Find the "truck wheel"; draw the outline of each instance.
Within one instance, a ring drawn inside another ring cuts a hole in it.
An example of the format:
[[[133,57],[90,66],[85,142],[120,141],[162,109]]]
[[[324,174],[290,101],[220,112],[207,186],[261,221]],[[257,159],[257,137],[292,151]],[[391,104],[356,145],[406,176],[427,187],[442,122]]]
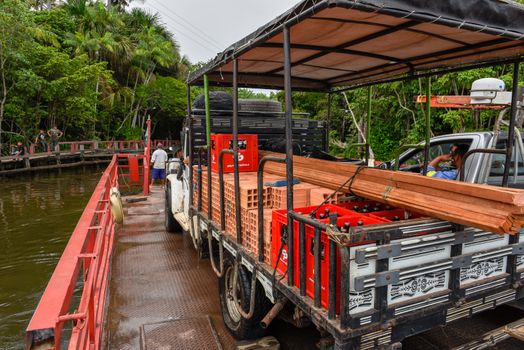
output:
[[[178,222],[175,219],[172,213],[171,206],[171,189],[169,184],[167,181],[166,185],[166,189],[165,208],[165,227],[167,232],[172,233],[180,233],[182,232],[182,228]]]
[[[264,336],[265,330],[260,326],[260,322],[269,310],[271,305],[269,301],[265,296],[263,289],[257,281],[254,313],[252,319],[246,319],[241,316],[236,307],[232,292],[233,288],[234,260],[229,257],[224,260],[224,273],[223,277],[219,279],[219,293],[221,310],[224,322],[229,331],[239,340],[252,339]],[[251,273],[242,266],[239,266],[236,291],[240,303],[243,309],[247,312],[249,309],[251,285]]]

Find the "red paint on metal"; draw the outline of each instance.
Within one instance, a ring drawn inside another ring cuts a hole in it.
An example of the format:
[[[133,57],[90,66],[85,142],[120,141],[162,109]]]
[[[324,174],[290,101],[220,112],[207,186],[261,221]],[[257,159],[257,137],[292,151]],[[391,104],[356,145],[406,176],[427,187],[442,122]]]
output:
[[[147,155],[114,155],[110,164],[103,174],[73,232],[27,328],[26,341],[26,348],[30,349],[33,345],[33,338],[51,331],[54,336],[54,349],[60,349],[60,343],[65,322],[74,322],[68,349],[100,349],[104,310],[108,288],[111,257],[113,250],[115,228],[110,201],[110,192],[112,187],[118,187],[118,158],[136,159],[137,165],[139,160],[143,160],[143,166],[147,165]],[[71,313],[73,291],[80,277],[83,285],[80,301],[75,311]],[[146,173],[142,171],[141,175],[147,179]],[[138,168],[136,174],[140,175]]]
[[[133,157],[129,156],[128,159],[129,168],[130,180],[132,183],[136,183],[140,181],[139,168],[138,159],[137,157]]]
[[[146,122],[146,126],[147,144],[145,145],[144,152],[145,159],[144,164],[143,192],[145,196],[149,195],[150,175],[149,177],[150,172],[151,142],[151,120],[149,115]]]
[[[111,151],[116,152],[126,150],[133,150],[138,151],[144,149],[146,145],[144,140],[110,141],[105,141],[90,140],[86,141],[66,141],[57,143],[61,152],[72,153],[70,154],[78,153],[82,151],[88,152],[105,151]],[[154,140],[151,140],[151,144],[156,144],[160,142],[167,148],[173,146],[181,145],[179,140]],[[28,154],[51,153],[51,147],[50,144],[45,152],[38,152],[40,149],[35,144],[31,143],[28,148]]]
[[[444,95],[440,96],[430,96],[430,106],[433,108],[444,108],[467,109],[499,109],[504,108],[504,106],[488,105],[472,105],[470,96],[464,95]],[[415,102],[422,104],[426,103],[426,96],[415,96]]]

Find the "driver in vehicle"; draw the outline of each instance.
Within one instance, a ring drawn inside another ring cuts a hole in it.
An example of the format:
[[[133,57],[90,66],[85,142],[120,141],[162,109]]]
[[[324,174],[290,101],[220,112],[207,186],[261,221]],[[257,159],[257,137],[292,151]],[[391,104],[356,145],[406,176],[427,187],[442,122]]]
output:
[[[465,154],[469,149],[469,145],[465,144],[454,144],[451,148],[450,153],[439,156],[433,159],[428,165],[426,176],[443,179],[454,180],[458,177],[458,173],[460,168],[462,164],[463,158]],[[451,166],[440,164],[451,161]]]

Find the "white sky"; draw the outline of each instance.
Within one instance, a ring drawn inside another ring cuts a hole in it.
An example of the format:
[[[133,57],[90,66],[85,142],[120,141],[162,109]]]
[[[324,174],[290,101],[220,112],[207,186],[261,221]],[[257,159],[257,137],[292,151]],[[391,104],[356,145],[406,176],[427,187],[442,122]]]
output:
[[[131,2],[131,7],[142,7],[154,12],[158,12],[166,26],[173,34],[180,47],[181,53],[189,58],[191,63],[205,62],[214,57],[217,53],[222,51],[230,45],[246,36],[258,28],[299,3],[301,0],[144,0]]]

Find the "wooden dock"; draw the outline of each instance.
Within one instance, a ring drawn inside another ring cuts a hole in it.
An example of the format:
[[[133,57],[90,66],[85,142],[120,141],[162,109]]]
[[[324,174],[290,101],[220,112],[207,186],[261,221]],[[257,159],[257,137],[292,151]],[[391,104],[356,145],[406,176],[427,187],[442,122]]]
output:
[[[4,157],[0,157],[0,177],[32,172],[58,169],[97,164],[109,164],[114,153],[105,151],[99,152],[88,151],[86,152],[80,151],[78,152],[35,153],[35,154],[25,155],[21,157],[12,156]]]

